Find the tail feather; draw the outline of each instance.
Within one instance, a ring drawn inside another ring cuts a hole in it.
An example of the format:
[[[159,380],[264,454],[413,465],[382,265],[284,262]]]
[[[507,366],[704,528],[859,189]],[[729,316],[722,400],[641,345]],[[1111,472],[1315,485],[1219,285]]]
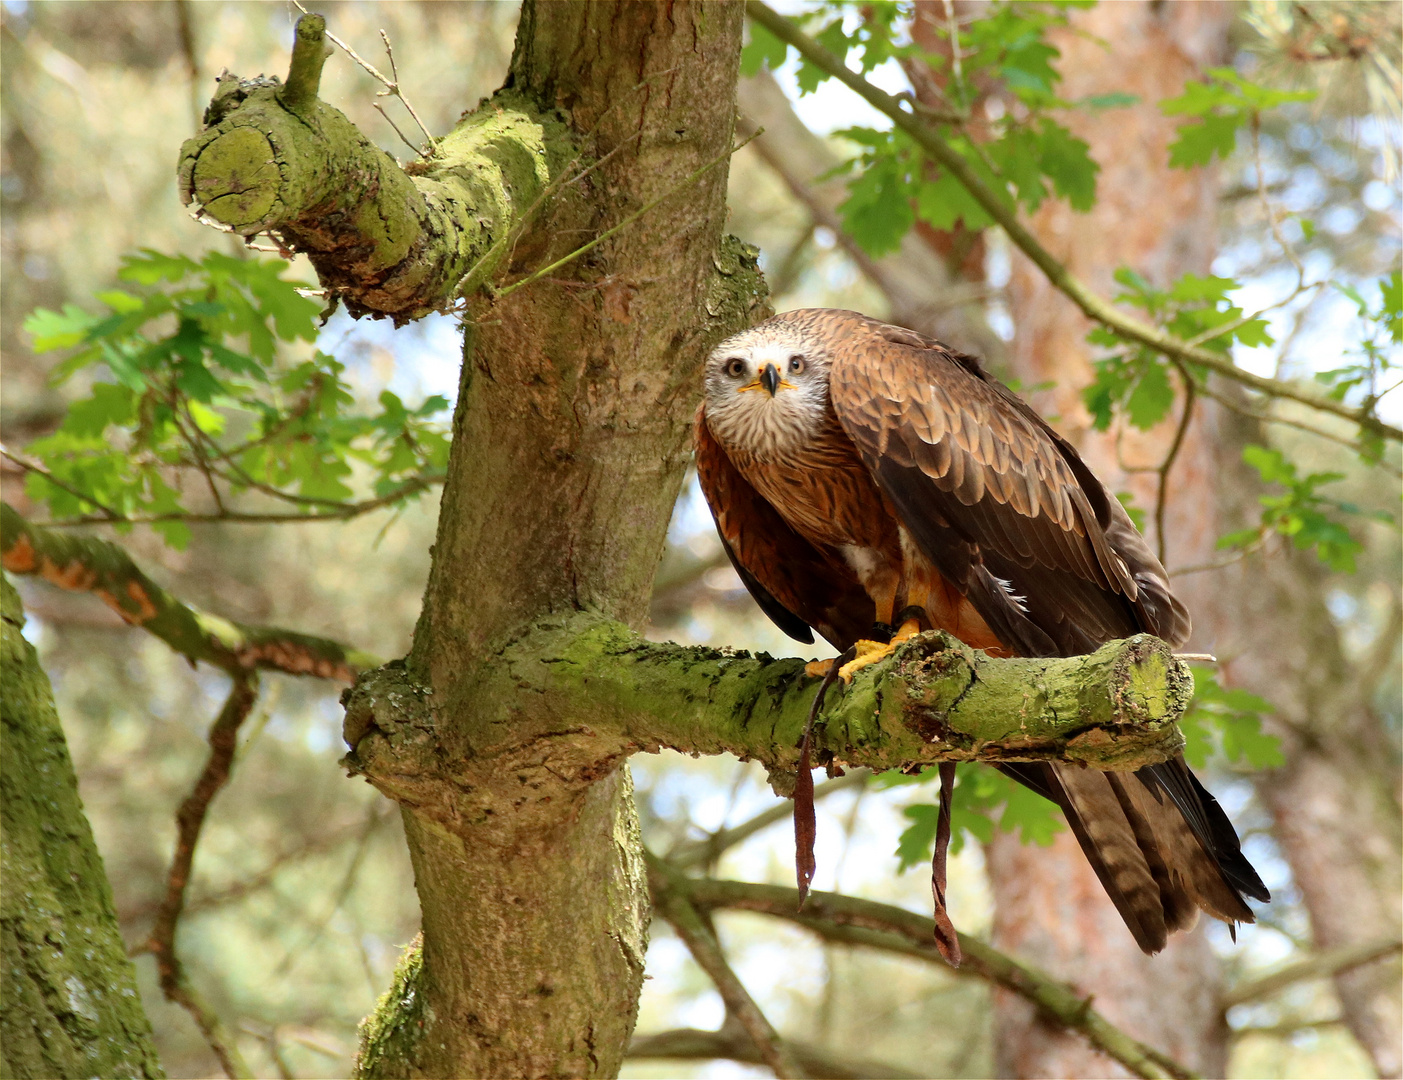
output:
[[[1235,832],[1224,813],[1180,758],[1130,774],[1106,772],[1060,763],[1009,763],[998,766],[1007,775],[1060,805],[1075,837],[1140,948],[1148,954],[1162,950],[1170,933],[1194,926],[1200,909],[1231,924],[1254,921],[1242,894],[1264,901],[1270,896],[1241,850]]]

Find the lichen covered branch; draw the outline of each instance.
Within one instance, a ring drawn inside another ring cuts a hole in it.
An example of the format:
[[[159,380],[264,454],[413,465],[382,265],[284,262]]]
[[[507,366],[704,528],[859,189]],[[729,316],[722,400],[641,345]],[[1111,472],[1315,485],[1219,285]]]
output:
[[[562,125],[506,91],[489,106],[469,115],[436,144],[433,159],[403,168],[366,138],[343,113],[315,97],[325,50],[324,25],[318,15],[300,19],[289,83],[225,75],[206,113],[206,129],[182,145],[178,166],[180,193],[202,219],[246,237],[268,232],[287,248],[308,254],[324,287],[354,314],[381,314],[402,323],[451,305],[464,278],[482,262],[551,182],[552,172],[571,156]],[[493,257],[506,254],[499,244]]]
[[[38,576],[62,588],[91,593],[112,608],[126,623],[146,630],[192,661],[205,661],[232,674],[260,669],[353,682],[356,672],[379,663],[376,658],[330,640],[276,627],[253,626],[224,619],[185,604],[150,579],[120,546],[89,536],[71,535],[28,522],[7,503],[0,503],[0,548],[4,569],[14,574]]]
[[[729,753],[766,764],[775,783],[792,782],[799,759],[798,742],[818,683],[803,673],[803,662],[646,642],[618,623],[579,613],[542,622],[502,648],[485,669],[475,701],[492,704],[495,720],[483,729],[501,735],[474,743],[468,767],[503,776],[550,760],[552,776],[584,784],[606,774],[631,753],[668,747],[695,754]],[[1162,641],[1145,635],[1108,644],[1089,656],[1059,659],[991,659],[942,634],[927,634],[908,643],[890,660],[861,672],[843,694],[831,694],[813,739],[816,762],[908,771],[941,761],[1063,760],[1101,768],[1129,769],[1164,760],[1183,746],[1176,722],[1191,698],[1192,679]],[[402,665],[391,665],[366,674],[346,696],[345,738],[352,751],[344,761],[387,794],[456,830],[516,807],[520,794],[499,792],[491,785],[464,784],[464,748],[444,744],[433,689],[415,683]]]

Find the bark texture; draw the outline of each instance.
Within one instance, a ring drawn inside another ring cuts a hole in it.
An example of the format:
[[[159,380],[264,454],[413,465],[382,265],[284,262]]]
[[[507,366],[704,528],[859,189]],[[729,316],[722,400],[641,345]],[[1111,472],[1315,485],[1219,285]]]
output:
[[[52,690],[31,645],[20,634],[25,619],[19,598],[7,578],[0,577],[3,594],[3,753],[0,757],[0,869],[5,885],[0,897],[0,965],[4,979],[4,997],[0,1009],[0,1076],[18,1078],[113,1076],[163,1077],[137,990],[135,974],[117,927],[110,887],[78,794],[76,778],[54,705]]]
[[[1229,661],[1224,667],[1225,679],[1269,699],[1277,708],[1267,727],[1282,739],[1285,766],[1257,778],[1258,795],[1274,817],[1274,833],[1309,915],[1315,951],[1382,941],[1397,936],[1403,919],[1403,825],[1398,753],[1371,701],[1372,688],[1345,656],[1336,624],[1326,605],[1330,576],[1312,554],[1283,545],[1281,550],[1250,559],[1212,577],[1233,603],[1235,619],[1225,624],[1215,645]],[[1403,986],[1397,954],[1334,976],[1346,1023],[1383,1077],[1397,1077],[1403,1069]],[[1221,511],[1232,521],[1255,518],[1258,485],[1238,460],[1242,445],[1267,442],[1255,422],[1235,418],[1223,424],[1224,467],[1216,490]]]
[[[1095,209],[1079,215],[1060,201],[1046,203],[1030,223],[1039,240],[1076,275],[1106,296],[1116,291],[1111,274],[1128,264],[1161,285],[1186,272],[1207,273],[1214,253],[1217,181],[1211,170],[1168,170],[1166,149],[1174,134],[1174,119],[1159,114],[1158,100],[1181,93],[1184,81],[1225,58],[1231,10],[1226,4],[1113,3],[1071,13],[1072,30],[1054,33],[1063,81],[1059,92],[1073,100],[1114,90],[1138,94],[1139,104],[1116,112],[1113,121],[1067,118],[1101,167]],[[1227,1034],[1215,1003],[1219,972],[1202,931],[1174,937],[1165,952],[1151,959],[1138,953],[1070,833],[1062,833],[1051,849],[1028,850],[1007,835],[996,836],[988,861],[996,899],[995,944],[1092,993],[1113,1023],[1206,1075],[1223,1075]],[[1123,468],[1159,465],[1172,439],[1177,414],[1151,432],[1100,435],[1092,431],[1079,392],[1091,379],[1091,351],[1084,338],[1090,324],[1027,259],[1015,253],[1009,295],[1016,332],[1011,367],[1026,384],[1054,381],[1056,387],[1034,402],[1044,414],[1059,416],[1059,426],[1112,491],[1131,491],[1142,509],[1155,506],[1155,477]],[[1021,1000],[997,995],[996,1045],[999,1070],[1006,1076],[1124,1076],[1120,1066],[1039,1020]],[[1191,493],[1211,488],[1214,472],[1212,421],[1202,408],[1171,477],[1165,528],[1171,564],[1211,558],[1220,527],[1211,506]],[[1196,620],[1194,648],[1210,648],[1202,631],[1206,611],[1219,603],[1202,577],[1174,582]]]
[[[377,1017],[376,1024],[409,1033],[395,1056],[363,1061],[367,1075],[600,1076],[617,1072],[633,1025],[646,945],[647,893],[629,783],[616,758],[582,771],[557,766],[557,747],[575,722],[516,711],[505,724],[495,697],[498,650],[542,615],[588,609],[639,629],[685,463],[700,366],[711,344],[763,312],[753,253],[724,238],[725,164],[687,185],[684,180],[730,148],[743,10],[729,3],[525,4],[506,92],[543,117],[557,117],[600,165],[522,232],[513,257],[526,271],[567,253],[663,195],[662,205],[564,269],[498,302],[474,298],[433,569],[408,671],[431,691],[432,732],[451,766],[438,804],[405,811],[424,919],[423,960],[412,988],[415,1014]]]

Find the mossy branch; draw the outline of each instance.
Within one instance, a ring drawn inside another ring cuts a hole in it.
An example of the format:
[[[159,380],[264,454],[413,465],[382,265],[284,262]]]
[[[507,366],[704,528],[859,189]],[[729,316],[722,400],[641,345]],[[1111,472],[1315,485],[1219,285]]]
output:
[[[308,254],[323,286],[354,314],[383,314],[401,324],[451,305],[467,272],[477,266],[551,181],[551,172],[572,155],[563,125],[505,91],[436,143],[433,159],[403,168],[368,140],[345,115],[316,96],[325,55],[325,26],[319,15],[300,19],[288,83],[225,75],[206,113],[206,129],[182,145],[178,166],[180,196],[206,222],[247,237],[269,232],[287,248]]]
[[[376,658],[333,641],[282,628],[243,624],[208,613],[182,602],[150,579],[120,546],[93,537],[68,534],[29,523],[7,503],[0,503],[0,548],[4,569],[14,574],[38,576],[64,589],[91,593],[112,608],[128,624],[147,630],[193,662],[204,661],[232,674],[260,669],[353,682],[356,672],[380,663]]]
[[[515,762],[550,760],[554,775],[588,784],[632,752],[672,748],[695,754],[730,753],[765,763],[778,787],[796,774],[799,740],[818,681],[804,675],[803,661],[646,642],[619,624],[583,612],[542,623],[502,648],[481,674],[472,707],[491,711],[481,730],[500,733],[500,744],[485,738],[468,751],[439,741],[452,722],[434,714],[447,706],[396,664],[366,674],[346,697],[345,737],[353,751],[344,762],[394,798],[458,827],[504,811],[486,785],[461,786],[465,768],[513,769]],[[862,671],[843,694],[831,693],[814,738],[817,761],[876,769],[915,769],[941,761],[1061,760],[1122,771],[1164,760],[1183,747],[1176,722],[1191,698],[1193,680],[1165,643],[1146,635],[1107,644],[1089,656],[1059,659],[993,659],[937,632],[911,640],[889,660]]]

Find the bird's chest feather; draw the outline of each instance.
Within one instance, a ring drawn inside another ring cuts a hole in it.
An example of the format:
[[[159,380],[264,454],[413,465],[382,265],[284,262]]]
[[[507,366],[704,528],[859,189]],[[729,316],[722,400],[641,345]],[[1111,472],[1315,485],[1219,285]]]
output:
[[[868,548],[900,558],[895,518],[854,448],[833,418],[813,437],[783,456],[761,461],[742,453],[732,453],[733,461],[744,476],[796,531],[818,545]]]

